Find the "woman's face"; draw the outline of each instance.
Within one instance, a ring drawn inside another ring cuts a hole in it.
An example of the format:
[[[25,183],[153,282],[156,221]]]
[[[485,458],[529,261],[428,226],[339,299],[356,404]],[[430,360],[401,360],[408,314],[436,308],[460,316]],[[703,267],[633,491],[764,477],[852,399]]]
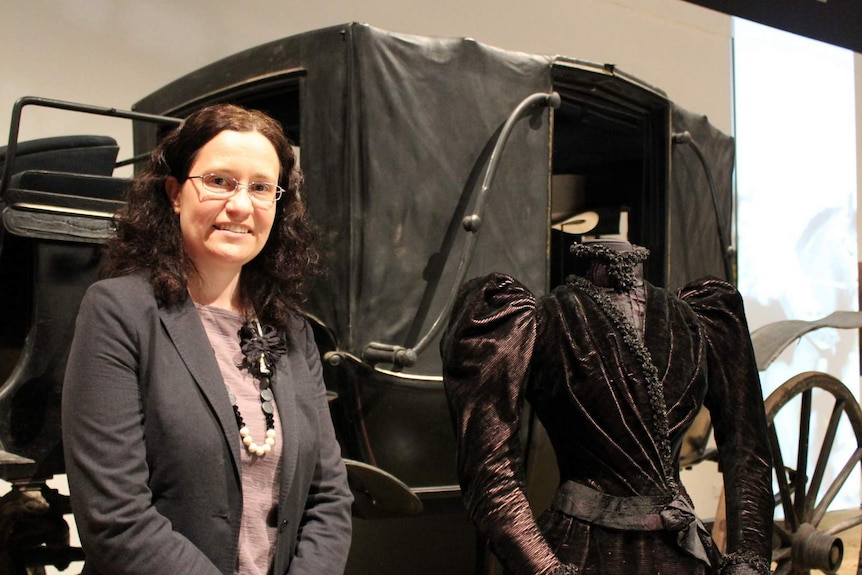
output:
[[[178,214],[185,250],[200,274],[228,272],[238,274],[242,266],[258,255],[263,248],[272,228],[277,207],[274,203],[268,207],[253,203],[245,185],[251,182],[279,182],[280,162],[274,147],[267,138],[258,132],[226,131],[220,133],[200,148],[188,176],[198,176],[213,173],[236,180],[242,184],[236,194],[228,198],[212,198],[204,188],[201,178],[190,177],[181,184],[172,176],[166,179],[166,189],[174,210]]]

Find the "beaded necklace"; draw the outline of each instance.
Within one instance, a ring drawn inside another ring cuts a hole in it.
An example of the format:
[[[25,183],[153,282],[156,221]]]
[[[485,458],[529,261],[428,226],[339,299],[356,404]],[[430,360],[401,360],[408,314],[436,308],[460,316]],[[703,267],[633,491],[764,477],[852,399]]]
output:
[[[286,345],[278,330],[270,326],[262,326],[255,317],[243,324],[238,333],[240,340],[240,347],[244,357],[238,368],[245,368],[258,382],[261,407],[266,423],[265,440],[259,444],[254,440],[240,413],[235,395],[229,392],[229,396],[241,438],[249,454],[262,457],[269,453],[275,443],[276,434],[274,420],[274,397],[271,388],[275,378],[275,366],[279,357],[285,353]]]

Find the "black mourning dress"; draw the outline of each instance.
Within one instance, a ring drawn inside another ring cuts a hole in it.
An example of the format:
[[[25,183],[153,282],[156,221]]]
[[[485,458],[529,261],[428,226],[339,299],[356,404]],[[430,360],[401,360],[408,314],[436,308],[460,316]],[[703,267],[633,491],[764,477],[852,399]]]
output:
[[[507,570],[515,575],[548,575],[554,573],[652,575],[768,573],[773,511],[771,469],[762,396],[741,297],[730,283],[712,277],[692,282],[674,294],[641,280],[638,270],[648,251],[626,244],[628,252],[585,244],[572,249],[584,262],[584,274],[572,276],[548,296],[536,297],[514,278],[499,273],[468,281],[462,288],[441,345],[444,384],[458,433],[458,473],[469,514]],[[709,409],[721,460],[727,506],[727,555],[722,557],[694,510],[679,477],[678,458],[683,437],[703,404]],[[529,402],[547,431],[556,454],[562,482],[550,508],[536,521],[524,493],[519,427],[524,398]]]

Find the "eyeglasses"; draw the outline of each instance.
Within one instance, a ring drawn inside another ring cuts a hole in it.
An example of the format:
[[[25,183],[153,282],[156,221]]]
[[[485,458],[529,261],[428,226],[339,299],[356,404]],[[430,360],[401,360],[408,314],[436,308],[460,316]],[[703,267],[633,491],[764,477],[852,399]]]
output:
[[[200,197],[201,201],[210,200],[223,200],[228,199],[236,195],[241,187],[245,187],[253,204],[262,208],[269,208],[282,197],[284,189],[273,182],[250,182],[245,185],[233,177],[217,173],[209,173],[204,175],[194,176],[189,176],[188,179],[200,179],[204,189],[209,195]]]

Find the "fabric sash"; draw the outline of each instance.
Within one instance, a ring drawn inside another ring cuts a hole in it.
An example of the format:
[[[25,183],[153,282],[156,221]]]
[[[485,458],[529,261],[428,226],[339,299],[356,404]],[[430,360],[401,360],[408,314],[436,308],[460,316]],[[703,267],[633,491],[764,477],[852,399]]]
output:
[[[710,534],[701,520],[697,517],[689,500],[681,494],[673,498],[666,496],[643,496],[621,497],[602,493],[588,486],[571,481],[566,481],[558,489],[551,503],[551,507],[565,514],[586,522],[613,529],[637,531],[668,531],[677,533],[677,543],[683,550],[711,567],[715,566],[705,545],[712,547]]]

